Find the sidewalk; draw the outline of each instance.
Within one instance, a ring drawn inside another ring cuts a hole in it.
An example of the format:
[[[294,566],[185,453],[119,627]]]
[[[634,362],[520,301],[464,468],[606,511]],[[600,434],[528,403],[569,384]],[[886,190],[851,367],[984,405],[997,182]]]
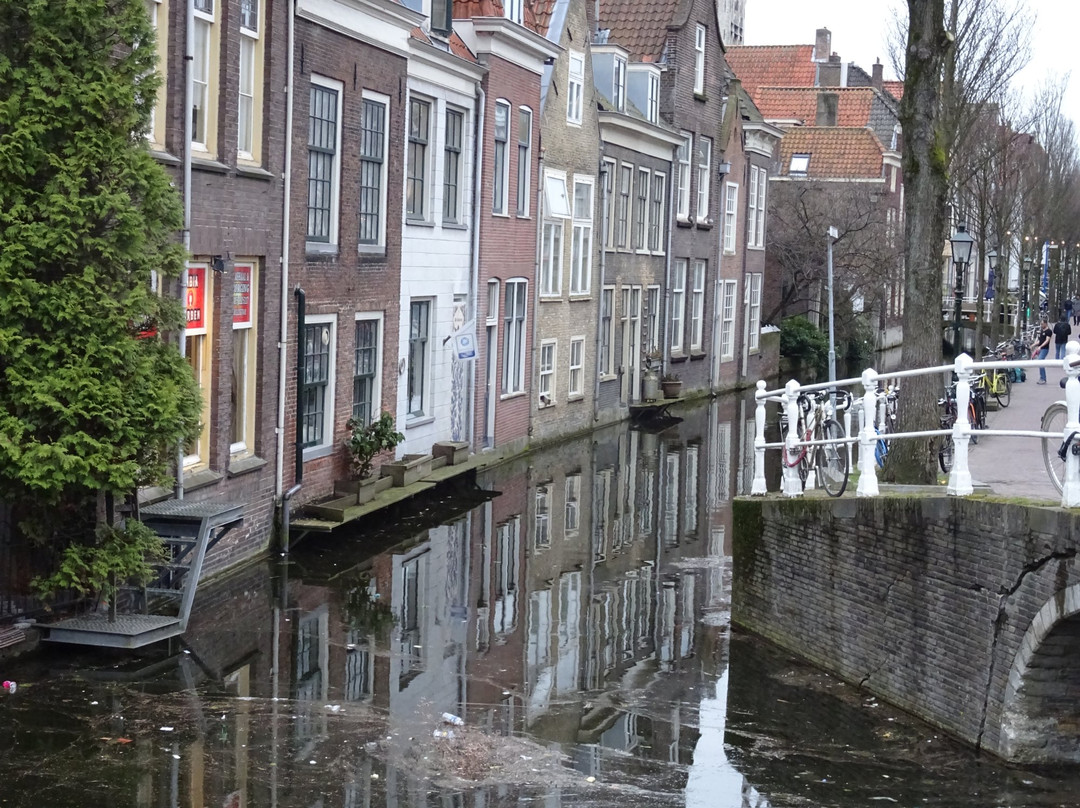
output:
[[[1060,496],[1048,478],[1044,465],[1041,440],[1033,438],[980,436],[978,445],[970,447],[969,461],[973,481],[988,484],[996,495],[1045,499],[1060,502]],[[1013,384],[1010,406],[987,413],[988,428],[993,429],[1018,429],[1039,430],[1043,413],[1053,401],[1064,399],[1064,390],[1058,385],[1063,372],[1047,368],[1047,385],[1037,385],[1039,374],[1037,369],[1027,369],[1027,382]]]

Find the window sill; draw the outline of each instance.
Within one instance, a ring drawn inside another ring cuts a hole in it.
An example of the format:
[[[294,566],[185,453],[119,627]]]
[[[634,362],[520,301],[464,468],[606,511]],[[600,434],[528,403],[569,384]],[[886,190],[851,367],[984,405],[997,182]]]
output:
[[[613,374],[600,375],[600,382],[606,382],[615,381],[618,379],[618,375]]]
[[[206,468],[187,474],[186,472],[183,479],[183,491],[190,492],[216,484],[222,479],[223,475]]]
[[[683,363],[688,360],[688,356],[680,351],[681,352],[674,352],[670,355],[669,360],[672,363]]]
[[[682,228],[688,228],[692,227],[694,223],[688,219],[678,218],[676,220],[676,226]]]
[[[577,393],[568,396],[567,401],[569,403],[579,402],[585,400],[585,396],[581,393]]]
[[[548,302],[559,302],[563,300],[561,292],[557,292],[553,293],[540,293],[539,299],[541,303]]]
[[[690,355],[690,361],[699,361],[705,358],[707,355],[703,350],[699,349],[692,349]]]
[[[500,401],[505,401],[517,398],[521,398],[527,394],[523,391],[516,391],[518,392],[504,393],[500,394]]]
[[[533,218],[527,213],[523,214],[518,212],[515,217],[516,218],[521,220],[525,220],[527,221]]]
[[[587,292],[581,293],[575,293],[571,292],[569,300],[571,303],[576,302],[589,302],[592,298],[591,293]]]
[[[538,410],[544,410],[554,408],[558,402],[550,401],[552,402],[540,403],[539,402],[537,406]]]
[[[335,244],[329,244],[317,242],[305,242],[305,252],[307,256],[324,257],[336,257],[338,254],[338,246]]]
[[[358,245],[358,255],[362,257],[368,257],[372,258],[376,257],[381,258],[385,258],[386,253],[386,249],[385,245]]]
[[[435,222],[430,220],[417,218],[407,218],[405,222],[408,226],[431,228],[435,228]]]
[[[216,160],[205,158],[201,158],[193,156],[191,160],[192,169],[211,173],[226,174],[230,171],[229,166]]]
[[[270,172],[259,166],[255,165],[247,165],[238,163],[236,167],[236,175],[243,176],[255,179],[266,180],[268,181],[273,179],[274,175]]]
[[[470,229],[468,225],[459,222],[445,221],[442,224],[443,229],[463,231],[467,231]]]
[[[695,100],[702,102],[708,102],[708,96],[703,92],[695,91],[694,96]]]
[[[710,230],[713,228],[714,224],[712,220],[697,220],[695,224],[698,230]]]
[[[423,414],[424,415],[407,416],[405,426],[406,429],[423,426],[435,422],[435,416]]]
[[[736,250],[730,250],[724,249],[726,250],[723,250],[722,254],[726,256],[732,256],[736,254]]]
[[[334,445],[323,445],[303,449],[303,462],[311,461],[327,457],[333,454],[335,449]]]
[[[163,164],[175,166],[180,165],[181,161],[179,158],[167,152],[159,150],[151,149],[150,154],[156,161]]]
[[[267,465],[269,461],[254,455],[247,455],[231,458],[227,471],[228,478],[233,478],[259,469]]]
[[[508,219],[510,218],[510,214],[503,212],[498,212],[494,211],[490,214],[496,218],[501,218]]]

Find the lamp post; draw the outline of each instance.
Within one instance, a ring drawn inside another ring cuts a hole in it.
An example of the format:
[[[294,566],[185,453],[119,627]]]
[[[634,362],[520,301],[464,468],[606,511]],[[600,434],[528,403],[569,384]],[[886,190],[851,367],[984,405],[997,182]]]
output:
[[[988,250],[987,257],[990,274],[986,296],[990,303],[991,318],[991,332],[994,336],[995,344],[997,335],[996,327],[1000,319],[998,315],[998,309],[997,288],[998,284],[997,271],[999,260],[999,252],[995,249]]]
[[[951,239],[952,257],[956,275],[954,321],[954,338],[953,342],[955,355],[959,355],[961,350],[960,335],[961,311],[963,292],[963,275],[964,267],[969,261],[973,243],[973,239],[966,229],[966,223],[959,222]]]
[[[833,243],[838,237],[838,231],[836,227],[830,226],[827,232],[827,279],[829,303],[828,337],[829,341],[828,362],[829,382],[836,382],[834,319],[833,263]]]
[[[1022,296],[1021,302],[1022,314],[1022,327],[1025,332],[1028,327],[1028,318],[1029,314],[1028,307],[1028,302],[1029,276],[1033,261],[1030,256],[1024,256],[1023,261]]]

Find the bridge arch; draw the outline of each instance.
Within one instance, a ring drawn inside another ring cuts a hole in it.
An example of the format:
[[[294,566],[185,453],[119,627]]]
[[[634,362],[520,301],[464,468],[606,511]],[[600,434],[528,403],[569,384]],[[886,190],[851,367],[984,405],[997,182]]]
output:
[[[1010,671],[1002,704],[999,754],[1006,759],[1021,762],[1080,762],[1080,584],[1073,584],[1055,593],[1036,614],[1024,635]]]

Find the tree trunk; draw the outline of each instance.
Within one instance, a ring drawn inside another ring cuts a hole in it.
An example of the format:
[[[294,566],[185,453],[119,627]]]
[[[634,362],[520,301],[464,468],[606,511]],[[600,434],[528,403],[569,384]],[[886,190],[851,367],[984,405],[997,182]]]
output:
[[[925,367],[942,363],[941,277],[945,229],[944,221],[947,190],[947,157],[942,144],[939,121],[944,59],[951,43],[944,30],[944,0],[908,0],[909,19],[904,92],[900,107],[900,119],[903,127],[905,204],[906,267],[902,359],[903,368]],[[899,415],[901,432],[938,428],[937,404],[942,384],[940,376],[928,375],[905,380]],[[890,454],[889,476],[892,481],[915,484],[933,484],[936,480],[936,440],[915,439],[898,442]]]

